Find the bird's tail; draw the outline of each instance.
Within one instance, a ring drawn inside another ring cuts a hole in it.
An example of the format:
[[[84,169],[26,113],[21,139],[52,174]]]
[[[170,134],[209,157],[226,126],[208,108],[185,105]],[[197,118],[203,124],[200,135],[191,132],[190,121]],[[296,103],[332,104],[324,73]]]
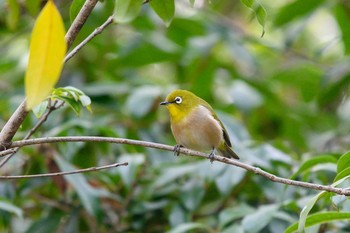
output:
[[[218,148],[217,149],[220,155],[221,155],[225,157],[237,159],[239,159],[239,157],[225,142],[223,145]]]

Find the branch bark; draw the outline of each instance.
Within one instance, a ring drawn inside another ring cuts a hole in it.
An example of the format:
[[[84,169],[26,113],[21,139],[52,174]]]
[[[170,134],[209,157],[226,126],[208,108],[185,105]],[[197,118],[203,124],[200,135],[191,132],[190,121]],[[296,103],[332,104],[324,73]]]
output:
[[[102,32],[105,28],[113,22],[113,16],[110,16],[101,26],[97,28],[87,37],[78,45],[67,55],[66,56],[64,60],[65,63],[71,58],[84,46],[91,40],[96,36]]]
[[[132,145],[152,148],[170,151],[174,151],[174,146],[165,145],[163,144],[144,141],[135,140],[122,138],[102,137],[86,136],[72,136],[68,137],[52,137],[40,138],[17,141],[13,142],[11,146],[12,148],[47,143],[72,142],[103,142],[121,144],[127,144]],[[285,178],[279,177],[273,174],[267,172],[257,167],[247,164],[243,163],[239,161],[215,155],[213,160],[232,165],[253,172],[266,178],[274,182],[295,186],[317,190],[332,192],[341,195],[350,196],[350,189],[334,187],[330,185],[323,185],[306,182],[292,180]],[[192,156],[200,157],[208,159],[208,155],[204,153],[187,149],[188,148],[179,148],[180,153]]]
[[[22,140],[29,139],[36,131],[47,119],[50,114],[54,111],[58,109],[62,106],[63,106],[64,102],[59,103],[56,101],[52,104],[50,100],[47,112],[42,115],[42,116],[36,124],[26,135]],[[4,155],[10,155],[4,159],[0,162],[0,168],[3,167],[20,148],[18,147],[11,150],[6,150],[10,152],[8,153],[5,152],[7,151],[0,151],[0,156],[1,158],[1,154],[4,153]]]
[[[8,148],[11,144],[11,142],[15,134],[26,117],[28,113],[25,106],[26,105],[26,101],[24,100],[19,106],[7,122],[3,128],[0,133],[0,151],[2,151]]]
[[[67,32],[65,38],[67,42],[67,48],[70,48],[73,42],[77,36],[88,17],[91,13],[97,3],[97,0],[86,0],[86,1],[70,27]]]

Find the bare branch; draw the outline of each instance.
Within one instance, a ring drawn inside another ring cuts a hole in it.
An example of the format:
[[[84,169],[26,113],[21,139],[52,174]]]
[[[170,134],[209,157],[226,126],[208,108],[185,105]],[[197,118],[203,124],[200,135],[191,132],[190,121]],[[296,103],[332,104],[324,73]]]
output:
[[[97,0],[86,0],[80,11],[74,20],[72,24],[68,30],[65,37],[67,43],[67,47],[70,48],[73,42],[77,36],[88,17],[91,13],[97,3]]]
[[[50,99],[49,102],[48,111],[44,113],[36,124],[26,135],[22,140],[29,139],[36,131],[47,119],[51,112],[61,107],[64,103],[65,102],[58,103],[57,105],[58,101],[55,101],[52,105],[51,103]],[[4,166],[11,158],[15,153],[17,153],[20,148],[18,147],[16,148],[3,151],[0,151],[0,158],[1,156],[10,155],[4,159],[0,162],[0,168]]]
[[[36,178],[47,177],[60,176],[69,175],[73,174],[90,172],[95,171],[112,168],[122,166],[126,166],[129,164],[126,162],[124,163],[115,163],[113,164],[96,167],[92,167],[88,168],[65,172],[49,173],[42,174],[28,175],[7,176],[0,176],[0,179],[21,179]]]
[[[0,133],[0,151],[6,150],[11,143],[11,142],[15,134],[24,120],[28,113],[25,106],[26,104],[25,99],[19,106],[7,122],[3,128]]]
[[[105,28],[113,22],[113,16],[110,16],[101,26],[97,28],[87,37],[78,45],[67,55],[66,56],[64,60],[65,63],[72,57],[84,46],[91,40],[96,36],[102,32]]]
[[[20,147],[38,144],[48,143],[71,142],[103,142],[121,144],[126,144],[140,146],[171,151],[175,150],[173,146],[150,142],[121,138],[104,137],[84,136],[72,136],[70,137],[52,137],[32,139],[17,141],[12,143],[11,147]],[[276,176],[261,169],[241,162],[240,161],[227,158],[215,155],[214,160],[235,166],[242,168],[246,170],[262,176],[274,182],[317,190],[332,192],[341,195],[350,196],[350,189],[340,188],[333,187],[329,185],[323,185],[306,182],[292,180]],[[183,148],[179,148],[179,152],[187,155],[206,158],[208,159],[208,155],[204,153]]]

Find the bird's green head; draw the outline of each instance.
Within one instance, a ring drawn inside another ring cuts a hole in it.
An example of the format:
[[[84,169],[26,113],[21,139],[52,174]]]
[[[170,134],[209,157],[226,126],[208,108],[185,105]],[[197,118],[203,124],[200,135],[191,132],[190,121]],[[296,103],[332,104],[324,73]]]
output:
[[[184,90],[174,90],[167,96],[165,101],[160,103],[160,105],[164,105],[168,108],[171,118],[172,121],[179,121],[186,117],[190,112],[192,110],[199,105],[206,102],[200,98],[195,95],[191,92]]]

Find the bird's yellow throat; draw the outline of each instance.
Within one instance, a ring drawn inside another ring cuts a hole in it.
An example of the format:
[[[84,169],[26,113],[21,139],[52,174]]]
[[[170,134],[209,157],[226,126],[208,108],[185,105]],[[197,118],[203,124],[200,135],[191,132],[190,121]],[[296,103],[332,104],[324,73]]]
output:
[[[168,110],[170,114],[171,121],[174,123],[176,123],[180,122],[185,119],[187,115],[188,116],[191,109],[187,109],[181,108],[177,105],[175,104],[171,104],[167,105]]]

